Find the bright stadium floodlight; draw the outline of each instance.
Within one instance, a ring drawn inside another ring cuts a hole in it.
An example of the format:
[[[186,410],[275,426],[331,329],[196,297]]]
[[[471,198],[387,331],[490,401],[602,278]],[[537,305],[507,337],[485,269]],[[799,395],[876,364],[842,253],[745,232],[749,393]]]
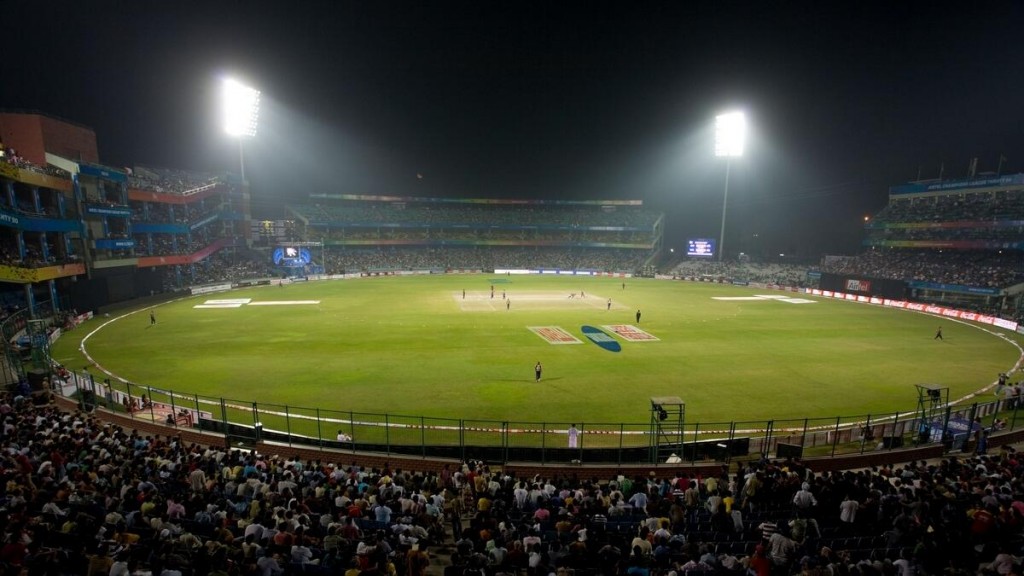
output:
[[[260,91],[242,84],[232,79],[225,79],[223,83],[224,129],[228,134],[236,137],[240,136],[253,137],[256,133],[259,109]]]
[[[720,157],[739,157],[743,155],[746,132],[746,124],[744,112],[732,112],[716,116],[716,123],[715,156]]]
[[[722,262],[724,255],[724,239],[728,194],[730,163],[731,158],[743,156],[746,133],[746,120],[743,112],[732,112],[716,116],[715,145],[715,157],[726,157],[726,170],[721,224],[718,249],[718,260]]]
[[[243,138],[255,136],[258,120],[260,95],[260,91],[242,84],[232,79],[224,79],[222,86],[222,99],[224,118],[224,128],[226,133],[237,138],[239,143],[240,175],[243,186],[246,181],[245,172]]]

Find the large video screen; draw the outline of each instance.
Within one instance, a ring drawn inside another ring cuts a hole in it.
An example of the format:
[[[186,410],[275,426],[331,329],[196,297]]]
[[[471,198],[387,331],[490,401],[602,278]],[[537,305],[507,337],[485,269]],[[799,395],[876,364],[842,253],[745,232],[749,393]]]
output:
[[[311,256],[309,250],[303,247],[283,246],[275,249],[273,256],[273,261],[275,265],[289,267],[299,267],[307,265],[311,263]]]
[[[715,254],[715,239],[700,238],[696,239],[689,239],[687,242],[687,256],[694,257],[713,257]]]

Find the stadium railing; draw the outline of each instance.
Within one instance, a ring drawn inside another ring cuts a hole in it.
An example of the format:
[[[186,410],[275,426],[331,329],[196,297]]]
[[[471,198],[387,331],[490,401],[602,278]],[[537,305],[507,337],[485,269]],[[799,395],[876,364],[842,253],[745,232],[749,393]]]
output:
[[[1023,398],[995,397],[989,401],[953,404],[925,412],[913,409],[899,412],[798,419],[776,419],[711,423],[672,422],[668,434],[653,422],[611,423],[576,422],[579,433],[576,447],[569,447],[568,422],[476,420],[329,410],[198,395],[158,389],[129,382],[112,382],[86,371],[71,374],[66,384],[55,380],[54,393],[74,399],[82,409],[103,408],[137,420],[223,436],[230,445],[266,443],[344,453],[363,452],[429,458],[473,459],[499,463],[645,464],[662,462],[669,453],[688,463],[719,462],[756,457],[805,457],[871,454],[915,446],[943,446],[945,451],[970,452],[992,433],[1024,429]]]

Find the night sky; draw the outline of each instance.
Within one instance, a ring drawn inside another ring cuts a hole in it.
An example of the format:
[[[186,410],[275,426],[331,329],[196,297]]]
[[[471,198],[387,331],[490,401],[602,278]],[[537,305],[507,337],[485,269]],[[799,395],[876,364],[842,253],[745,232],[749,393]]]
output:
[[[259,136],[245,143],[246,165],[258,217],[283,217],[282,203],[316,192],[436,196],[642,200],[669,215],[667,244],[677,246],[685,237],[717,236],[726,166],[713,156],[713,117],[736,106],[746,111],[752,132],[745,158],[731,162],[728,245],[755,252],[784,252],[804,256],[857,251],[864,217],[884,207],[888,186],[923,177],[963,177],[972,157],[979,157],[979,171],[995,171],[1001,153],[1007,157],[1003,173],[1024,167],[1024,41],[1024,9],[1019,2],[956,3],[938,2],[434,2],[50,2],[7,0],[0,5],[0,108],[37,110],[94,127],[104,163],[114,166],[151,165],[213,171],[237,170],[237,146],[220,131],[216,96],[220,77],[231,74],[264,91]]]

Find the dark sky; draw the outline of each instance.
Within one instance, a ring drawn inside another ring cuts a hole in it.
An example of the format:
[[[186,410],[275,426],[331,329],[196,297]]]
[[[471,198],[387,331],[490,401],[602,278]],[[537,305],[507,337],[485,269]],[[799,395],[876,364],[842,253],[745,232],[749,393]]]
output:
[[[216,92],[220,76],[234,74],[264,91],[259,135],[244,146],[257,215],[280,218],[282,201],[315,192],[478,197],[579,198],[639,198],[669,215],[669,241],[718,234],[725,167],[712,153],[712,117],[735,106],[746,110],[752,131],[746,157],[731,163],[728,244],[754,250],[812,254],[857,250],[864,216],[884,207],[887,186],[922,177],[964,176],[971,157],[979,157],[979,169],[995,171],[1000,153],[1007,156],[1004,173],[1024,165],[1024,41],[1024,8],[1020,2],[615,2],[379,2],[215,2],[48,2],[7,0],[0,5],[0,107],[34,109],[87,124],[96,130],[103,162],[116,166],[140,164],[218,171],[237,169],[237,149],[218,128]]]

